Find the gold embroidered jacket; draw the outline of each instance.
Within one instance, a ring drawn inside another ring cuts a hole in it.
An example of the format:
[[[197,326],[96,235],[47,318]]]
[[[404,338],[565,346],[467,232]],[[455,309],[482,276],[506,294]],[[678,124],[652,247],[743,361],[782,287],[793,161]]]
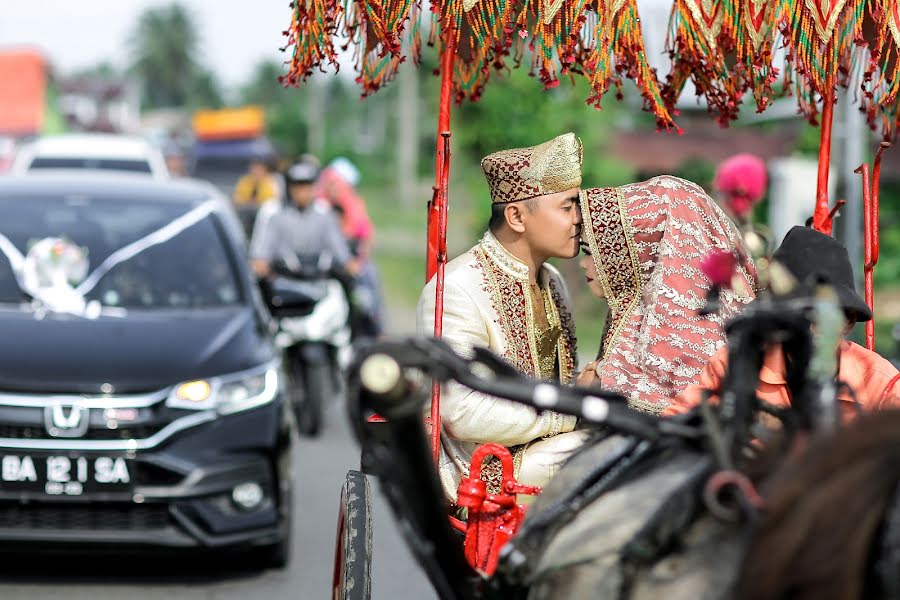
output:
[[[535,321],[535,306],[529,288],[528,267],[512,255],[488,232],[477,246],[447,264],[445,274],[443,338],[458,351],[466,353],[476,346],[483,346],[502,356],[523,373],[539,378],[542,371]],[[530,408],[505,400],[483,395],[451,383],[443,389],[441,398],[442,436],[440,475],[447,497],[455,498],[460,476],[467,476],[472,453],[479,444],[491,442],[513,447],[572,430],[576,418],[547,411],[541,414]],[[563,382],[571,382],[575,366],[575,339],[569,293],[558,271],[550,265],[543,265],[538,279],[546,304],[549,325],[561,329],[556,345],[556,372]],[[433,336],[435,297],[435,278],[423,290],[418,306],[417,333],[423,336]]]

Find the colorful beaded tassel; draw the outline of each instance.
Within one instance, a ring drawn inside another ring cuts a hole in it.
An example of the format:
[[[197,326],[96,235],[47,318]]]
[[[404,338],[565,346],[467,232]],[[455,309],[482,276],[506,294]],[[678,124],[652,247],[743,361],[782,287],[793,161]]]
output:
[[[866,0],[781,0],[779,11],[782,33],[787,43],[789,64],[793,73],[787,73],[789,83],[792,75],[800,109],[813,124],[817,122],[819,98],[833,99],[836,86],[847,87],[850,83],[851,75],[860,70],[866,50],[862,32],[863,19]]]

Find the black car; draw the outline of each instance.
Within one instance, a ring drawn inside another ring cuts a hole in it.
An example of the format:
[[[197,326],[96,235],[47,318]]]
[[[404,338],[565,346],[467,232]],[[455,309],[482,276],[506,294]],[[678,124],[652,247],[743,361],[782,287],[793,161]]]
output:
[[[82,544],[98,550],[226,549],[250,551],[276,567],[286,563],[289,546],[291,499],[291,419],[283,391],[280,355],[272,340],[269,317],[249,272],[240,224],[226,200],[209,185],[195,182],[161,182],[133,176],[90,173],[61,173],[0,179],[0,551],[21,548],[24,542],[63,551]]]

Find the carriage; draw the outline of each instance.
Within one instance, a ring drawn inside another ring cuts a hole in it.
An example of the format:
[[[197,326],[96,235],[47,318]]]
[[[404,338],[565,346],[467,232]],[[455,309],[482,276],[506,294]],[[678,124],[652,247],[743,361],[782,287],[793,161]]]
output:
[[[865,292],[868,305],[873,307],[872,272],[878,260],[878,186],[881,157],[895,133],[900,82],[900,11],[895,0],[675,0],[667,45],[673,67],[665,82],[659,81],[645,54],[637,0],[475,1],[432,1],[428,44],[439,48],[440,94],[434,194],[428,204],[426,281],[436,277],[435,341],[415,340],[377,345],[363,352],[350,376],[350,416],[363,448],[362,468],[378,475],[414,552],[442,598],[506,597],[519,574],[532,566],[522,548],[542,538],[532,532],[550,527],[547,516],[530,526],[516,496],[540,492],[515,482],[508,450],[491,444],[476,452],[471,473],[489,453],[501,460],[504,476],[500,494],[488,494],[478,476],[462,481],[458,498],[468,514],[464,522],[450,515],[433,477],[440,446],[440,385],[451,379],[482,392],[570,414],[630,436],[629,451],[618,458],[636,463],[663,440],[678,439],[682,445],[705,448],[710,462],[703,474],[705,507],[727,518],[752,513],[758,498],[746,477],[734,469],[735,453],[747,443],[754,402],[746,381],[754,381],[759,365],[760,332],[789,334],[801,345],[811,343],[795,317],[802,307],[764,304],[732,326],[730,384],[737,392],[719,415],[693,415],[694,421],[665,421],[626,411],[617,394],[551,386],[535,396],[536,383],[514,373],[502,360],[481,351],[471,358],[461,358],[440,342],[449,193],[451,100],[477,100],[488,80],[512,64],[527,62],[546,90],[568,77],[586,77],[592,86],[588,103],[598,106],[604,93],[631,78],[661,130],[678,131],[675,103],[689,80],[722,126],[736,119],[742,102],[763,112],[779,94],[796,93],[799,111],[822,129],[813,228],[829,234],[840,202],[830,205],[828,187],[833,114],[838,86],[855,88],[871,125],[881,126],[884,139],[871,166],[861,165],[865,235]],[[388,83],[407,56],[418,62],[422,49],[423,5],[417,0],[297,0],[287,42],[294,51],[284,83],[294,86],[329,63],[336,65],[339,45],[353,45],[364,96]],[[334,576],[334,598],[367,598],[370,588],[371,528],[368,483],[363,473],[350,471],[341,494]],[[822,374],[810,370],[795,382],[799,395],[811,398],[822,393]],[[574,496],[582,504],[610,487],[609,478],[595,472],[592,480],[599,486]],[[799,419],[810,424],[815,418],[811,405],[798,407]],[[866,324],[866,346],[874,349],[874,322]],[[433,379],[430,387],[408,376],[410,369]],[[822,320],[834,304],[815,305]],[[782,47],[786,53],[783,71],[776,65]],[[430,401],[430,418],[420,416]],[[502,562],[504,576],[493,577]]]

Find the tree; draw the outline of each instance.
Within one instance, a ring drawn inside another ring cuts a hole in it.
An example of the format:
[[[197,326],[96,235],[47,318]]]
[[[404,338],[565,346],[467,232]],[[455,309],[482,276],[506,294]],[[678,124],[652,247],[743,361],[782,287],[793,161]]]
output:
[[[256,65],[250,80],[241,90],[240,97],[243,104],[260,105],[268,108],[288,102],[297,103],[297,90],[293,88],[284,88],[278,80],[285,70],[277,61],[264,60]]]
[[[282,66],[276,61],[264,60],[256,65],[249,81],[241,88],[239,97],[242,104],[249,105],[259,105],[265,108],[268,133],[278,148],[289,156],[295,156],[310,151],[307,146],[308,130],[308,120],[303,109],[309,94],[309,84],[302,90],[283,87],[278,78],[283,72]]]
[[[143,103],[146,108],[197,106],[202,105],[213,106],[221,105],[221,92],[213,74],[196,61],[199,45],[199,37],[193,15],[181,5],[173,3],[167,6],[148,9],[139,17],[132,41],[133,60],[131,69],[142,85]]]
[[[222,95],[218,81],[214,73],[209,69],[198,68],[194,74],[190,82],[190,87],[188,91],[188,106],[194,107],[215,108],[220,108],[223,104]]]

